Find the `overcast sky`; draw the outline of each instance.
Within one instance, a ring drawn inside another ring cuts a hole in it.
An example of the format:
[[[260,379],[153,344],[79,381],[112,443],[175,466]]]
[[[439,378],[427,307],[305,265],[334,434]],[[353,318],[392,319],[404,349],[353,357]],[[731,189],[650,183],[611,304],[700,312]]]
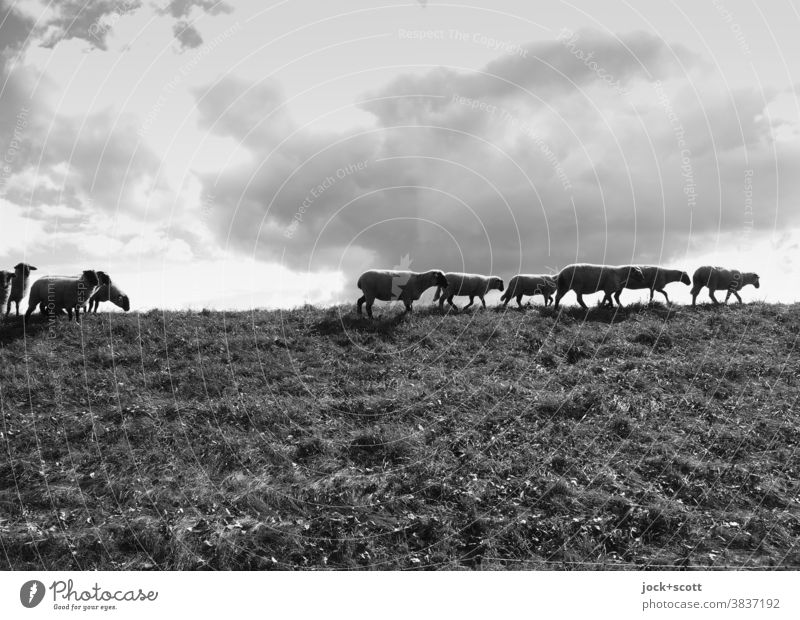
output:
[[[0,264],[6,269],[23,260],[50,274],[76,273],[86,268],[105,269],[130,294],[134,308],[244,308],[355,301],[357,275],[371,267],[494,273],[507,279],[518,272],[550,273],[571,262],[660,264],[692,272],[700,264],[717,264],[760,273],[762,289],[747,288],[745,298],[792,302],[800,298],[800,62],[800,12],[789,0],[760,5],[747,0],[526,2],[510,1],[439,5],[435,2],[207,0],[0,0],[0,150]],[[676,283],[667,290],[676,301],[688,299],[688,288]]]

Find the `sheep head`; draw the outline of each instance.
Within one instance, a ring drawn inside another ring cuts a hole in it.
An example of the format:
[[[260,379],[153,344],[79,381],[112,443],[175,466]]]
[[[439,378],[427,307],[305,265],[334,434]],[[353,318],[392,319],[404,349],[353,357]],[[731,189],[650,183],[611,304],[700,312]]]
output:
[[[690,277],[687,272],[681,272],[680,282],[686,285],[691,285],[691,281]]]
[[[113,303],[122,309],[126,312],[130,310],[130,306],[129,297],[124,294],[118,293],[112,300]]]
[[[25,278],[29,275],[31,271],[37,270],[36,267],[29,264],[23,263],[18,263],[14,268],[16,273],[17,272],[21,273]]]
[[[438,270],[434,271],[436,286],[444,288],[447,287],[448,283],[446,278],[443,272]]]
[[[490,289],[494,288],[502,292],[505,288],[504,283],[502,279],[498,277],[494,277],[491,282]]]

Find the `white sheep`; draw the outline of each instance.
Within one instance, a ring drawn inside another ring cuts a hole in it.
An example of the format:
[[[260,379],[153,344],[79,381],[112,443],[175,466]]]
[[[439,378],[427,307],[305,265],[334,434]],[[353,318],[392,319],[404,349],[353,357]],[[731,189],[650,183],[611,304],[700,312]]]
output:
[[[557,289],[557,285],[553,276],[545,274],[518,274],[511,279],[505,293],[501,298],[504,307],[506,307],[510,300],[515,297],[519,307],[523,308],[521,303],[523,296],[534,296],[540,293],[544,299],[545,306],[552,302],[552,295]]]
[[[562,269],[557,276],[557,292],[554,305],[557,309],[561,298],[570,290],[575,290],[578,302],[585,310],[587,307],[581,296],[601,291],[605,292],[604,303],[607,298],[611,302],[611,294],[621,291],[626,285],[630,278],[643,280],[644,276],[640,268],[635,266],[612,266],[589,264],[571,264]]]
[[[8,271],[0,271],[0,309],[6,303],[10,296],[13,279],[15,278],[15,273]]]
[[[25,318],[26,322],[34,310],[38,305],[42,314],[59,314],[65,309],[71,321],[73,310],[76,310],[76,320],[80,321],[79,310],[85,305],[92,294],[100,283],[97,272],[90,270],[86,270],[78,277],[58,276],[46,276],[37,280],[31,287]]]
[[[743,301],[737,292],[750,283],[756,288],[761,287],[758,274],[751,272],[742,272],[738,270],[731,270],[716,266],[701,266],[694,273],[692,278],[693,286],[691,291],[692,297],[692,305],[696,306],[696,298],[703,287],[707,286],[709,290],[709,295],[715,305],[719,304],[714,294],[716,290],[728,290],[724,303],[728,302],[731,294],[735,295],[739,303]]]
[[[458,307],[453,302],[453,296],[469,296],[470,302],[463,309],[467,309],[473,305],[476,296],[480,299],[484,308],[486,308],[484,296],[491,290],[504,291],[504,283],[502,279],[496,276],[489,276],[452,272],[447,272],[445,276],[447,283],[446,287],[438,286],[433,301],[439,300],[439,306],[442,312],[445,300],[458,311]]]
[[[10,314],[11,303],[14,302],[16,307],[16,315],[19,316],[19,304],[27,293],[29,286],[29,277],[31,271],[37,270],[37,268],[27,263],[19,263],[14,267],[15,271],[15,276],[11,287],[11,291],[7,301],[6,310],[6,317]]]
[[[691,281],[687,272],[673,269],[665,269],[658,266],[646,265],[631,265],[626,267],[630,269],[637,267],[640,269],[644,277],[640,279],[634,275],[629,278],[625,288],[634,290],[649,289],[650,293],[650,297],[649,301],[652,303],[654,295],[654,290],[660,292],[665,298],[668,304],[670,303],[669,298],[664,288],[668,284],[674,282],[680,282],[686,285],[690,285]],[[618,305],[621,305],[619,297],[622,291],[618,291],[613,295]],[[604,299],[604,303],[607,302],[613,306],[609,294]]]
[[[372,319],[372,305],[375,300],[388,301],[399,300],[404,302],[406,312],[411,312],[413,301],[417,300],[425,290],[434,286],[447,287],[447,280],[443,272],[438,269],[420,273],[408,271],[384,270],[370,270],[363,273],[357,281],[357,286],[362,290],[363,294],[357,301],[357,314],[362,315],[362,306],[366,300],[367,315]]]
[[[101,284],[90,297],[88,301],[88,312],[96,313],[100,302],[111,302],[120,308],[127,312],[130,308],[130,303],[128,295],[126,294],[113,283],[109,284]]]

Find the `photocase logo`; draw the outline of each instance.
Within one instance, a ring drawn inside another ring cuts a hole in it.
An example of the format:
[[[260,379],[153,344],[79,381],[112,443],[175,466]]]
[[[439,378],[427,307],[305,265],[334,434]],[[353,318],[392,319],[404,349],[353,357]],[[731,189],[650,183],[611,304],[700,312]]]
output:
[[[30,580],[22,585],[20,592],[20,600],[23,606],[27,608],[34,608],[43,600],[45,593],[45,587],[43,583],[37,580]]]

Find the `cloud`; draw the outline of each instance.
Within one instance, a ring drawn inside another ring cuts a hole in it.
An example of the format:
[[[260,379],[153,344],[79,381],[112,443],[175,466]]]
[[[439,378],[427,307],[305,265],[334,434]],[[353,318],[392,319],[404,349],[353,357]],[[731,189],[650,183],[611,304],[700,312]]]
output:
[[[203,39],[195,28],[185,20],[180,20],[173,25],[173,32],[175,37],[181,45],[181,49],[191,49],[199,47],[203,44]]]
[[[115,25],[121,18],[138,10],[142,5],[141,0],[62,0],[54,6],[56,13],[42,26],[42,46],[50,48],[54,47],[61,41],[75,39],[84,40],[94,47],[105,50],[107,37]]]
[[[108,37],[120,20],[136,12],[144,6],[143,0],[61,0],[50,7],[55,11],[38,29],[42,46],[50,48],[55,47],[59,42],[72,39],[79,39],[89,43],[91,47],[106,50]],[[173,0],[157,12],[162,15],[169,15],[176,18],[187,18],[195,8],[209,15],[215,15],[232,12],[233,8],[225,2],[210,0]],[[184,19],[181,19],[173,25],[173,32],[183,48],[195,48],[202,44],[202,38],[194,26]]]
[[[215,15],[223,13],[230,13],[234,10],[228,3],[221,0],[172,0],[162,11],[168,13],[177,18],[188,16],[196,6],[211,15]]]

